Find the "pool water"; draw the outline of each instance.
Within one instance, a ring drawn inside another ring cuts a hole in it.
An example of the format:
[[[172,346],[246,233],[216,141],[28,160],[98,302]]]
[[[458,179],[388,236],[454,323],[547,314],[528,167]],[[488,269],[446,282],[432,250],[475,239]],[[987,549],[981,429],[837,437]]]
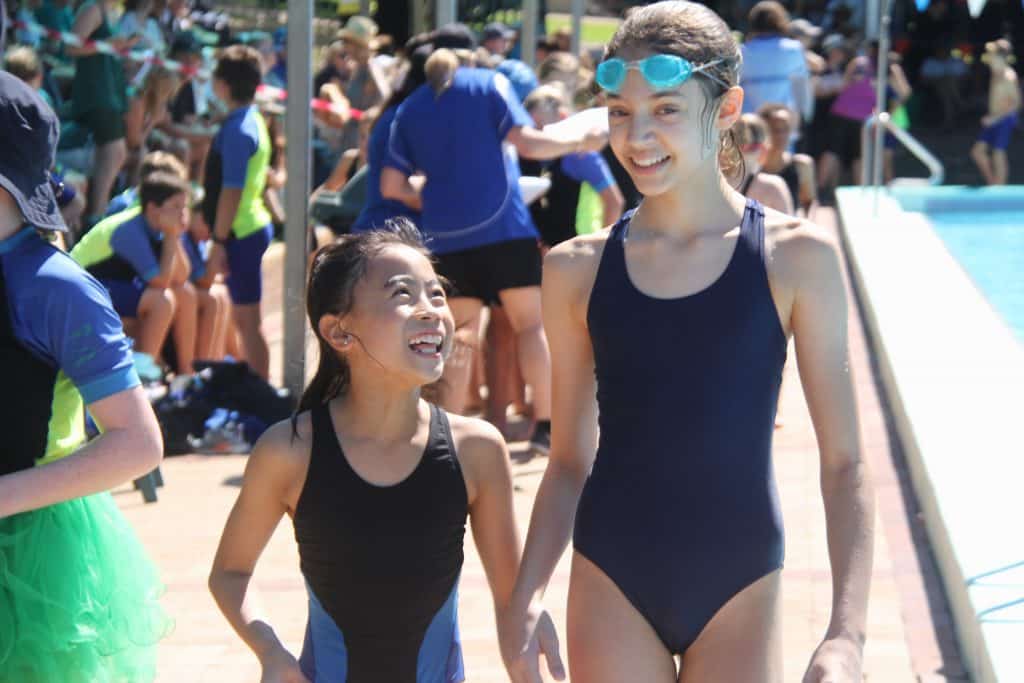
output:
[[[991,305],[1008,324],[1020,341],[1024,344],[1024,211],[954,211],[928,212],[926,215],[953,256],[962,266]]]

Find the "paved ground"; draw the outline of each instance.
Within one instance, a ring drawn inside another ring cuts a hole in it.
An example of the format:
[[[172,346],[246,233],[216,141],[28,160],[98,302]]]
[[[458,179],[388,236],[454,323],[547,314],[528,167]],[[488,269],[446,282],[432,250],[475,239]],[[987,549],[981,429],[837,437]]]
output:
[[[246,458],[242,456],[186,456],[166,460],[163,470],[166,484],[158,504],[144,505],[139,494],[124,488],[115,496],[160,565],[167,587],[165,604],[176,620],[176,631],[161,645],[159,682],[227,683],[258,680],[258,664],[220,615],[206,589],[206,577],[223,522],[237,493]],[[851,340],[865,445],[879,492],[879,512],[865,670],[865,680],[889,683],[964,680],[942,597],[915,513],[913,498],[907,495],[897,455],[889,447],[885,416],[875,391],[869,359],[855,308],[851,313]],[[784,587],[785,681],[798,681],[808,658],[824,631],[829,617],[831,588],[815,442],[793,362],[787,366],[780,411],[784,426],[776,432],[775,459],[788,540]],[[272,623],[288,646],[300,647],[307,606],[289,523],[280,525],[259,566],[255,579]],[[460,594],[460,618],[469,681],[504,681],[505,677],[496,648],[490,599],[481,565],[467,533],[467,553]],[[521,528],[525,530],[544,460],[515,463],[516,511]],[[547,602],[563,632],[568,565],[566,556],[552,580]],[[268,309],[280,301],[280,252],[268,257]],[[280,367],[281,327],[279,311],[268,310],[267,328],[272,343],[274,367]],[[819,222],[833,224],[831,213],[822,212]]]

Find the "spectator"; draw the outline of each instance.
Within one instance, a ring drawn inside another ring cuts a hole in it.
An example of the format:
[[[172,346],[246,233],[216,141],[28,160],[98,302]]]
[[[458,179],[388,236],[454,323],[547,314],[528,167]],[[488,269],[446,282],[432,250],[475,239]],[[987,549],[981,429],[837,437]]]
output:
[[[234,45],[223,51],[213,74],[213,87],[218,98],[227,103],[230,112],[213,140],[206,164],[203,214],[213,242],[208,255],[208,267],[213,274],[223,273],[232,299],[234,321],[240,335],[245,358],[253,370],[266,380],[269,374],[269,350],[261,326],[260,303],[262,296],[261,262],[272,236],[271,216],[264,203],[263,198],[271,152],[271,143],[264,120],[253,100],[261,79],[260,54],[250,46]]]
[[[794,124],[793,112],[783,105],[770,103],[762,106],[758,113],[768,128],[768,153],[763,160],[763,168],[766,173],[777,175],[784,180],[789,191],[792,205],[797,209],[802,209],[806,216],[810,214],[811,207],[816,202],[817,190],[814,160],[806,154],[795,154],[789,151],[788,147],[793,134]]]
[[[518,189],[518,167],[501,146],[506,139],[526,158],[555,158],[569,153],[602,149],[607,139],[603,134],[590,134],[562,142],[533,128],[532,120],[512,93],[506,78],[496,72],[458,67],[458,60],[450,50],[437,50],[426,64],[427,82],[404,102],[392,125],[387,157],[381,180],[382,196],[398,200],[419,198],[407,178],[419,169],[428,179],[423,191],[422,229],[432,240],[433,251],[439,255],[439,272],[451,281],[458,294],[450,300],[457,322],[464,326],[477,320],[483,305],[499,300],[509,316],[517,336],[520,369],[533,390],[536,425],[530,442],[535,451],[546,452],[550,437],[550,360],[540,318],[540,254],[537,248],[538,234]],[[466,405],[471,358],[446,364],[445,403],[458,413]],[[476,346],[477,330],[470,325],[461,339],[470,349]]]
[[[152,16],[154,5],[154,0],[124,0],[124,12],[118,24],[117,35],[129,38],[139,36],[135,47],[141,50],[151,50],[161,56],[167,52],[163,32],[156,18]]]
[[[617,221],[624,209],[624,200],[607,164],[598,151],[567,155],[548,161],[521,160],[520,171],[526,175],[548,177],[552,184],[546,195],[531,205],[530,210],[545,246],[552,247],[577,235],[577,213],[583,184],[588,184],[600,195],[604,210],[602,225],[609,226]],[[570,112],[560,88],[547,85],[538,88],[525,99],[524,106],[538,129],[567,118]]]
[[[107,288],[115,309],[135,340],[135,349],[158,359],[172,322],[178,319],[178,295],[183,292],[182,282],[175,283],[175,271],[180,268],[178,261],[185,258],[179,239],[188,222],[188,198],[190,189],[186,181],[172,174],[157,172],[145,177],[140,188],[140,206],[111,216],[101,221],[81,239],[71,252],[71,256]],[[194,347],[194,318],[191,322],[192,337],[177,345],[179,352]],[[189,364],[183,367],[179,361],[179,371],[188,371],[191,365],[190,353],[178,359]],[[181,329],[187,334],[189,325],[187,321]]]
[[[554,41],[546,36],[541,36],[537,41],[535,49],[535,64],[541,64],[552,54],[557,51],[557,46]]]
[[[1013,55],[1011,44],[1004,39],[986,43],[984,58],[991,71],[987,113],[981,118],[982,132],[971,150],[971,155],[988,185],[1005,185],[1010,175],[1006,150],[1018,120],[1021,103],[1020,85],[1016,71],[1010,65]]]
[[[189,176],[193,181],[202,184],[205,172],[205,160],[215,131],[208,123],[220,114],[211,107],[209,82],[200,77],[198,71],[202,66],[201,47],[191,31],[185,31],[176,36],[171,46],[170,57],[184,66],[184,81],[175,94],[169,106],[169,117],[158,124],[158,128],[171,137],[188,142],[188,154],[186,162],[189,169]]]
[[[749,30],[745,43],[741,46],[743,70],[740,84],[745,94],[743,106],[744,112],[756,112],[759,107],[767,103],[781,103],[793,110],[801,118],[810,118],[813,101],[811,94],[809,75],[803,47],[799,42],[788,37],[790,20],[788,13],[777,0],[761,0],[751,10],[748,18]]]
[[[734,177],[734,185],[740,193],[747,197],[758,201],[764,206],[789,215],[793,215],[793,203],[788,189],[784,180],[776,175],[761,172],[765,160],[769,153],[769,144],[767,128],[760,116],[750,113],[742,115],[732,128],[742,157],[742,163]]]
[[[179,87],[179,78],[177,73],[161,66],[156,66],[148,71],[138,91],[131,94],[127,111],[124,116],[126,133],[127,159],[124,167],[127,183],[135,185],[137,180],[137,170],[148,150],[148,146],[157,146],[172,152],[185,162],[190,158],[188,141],[159,134],[155,129],[168,118],[169,103]]]
[[[74,13],[71,0],[44,0],[35,12],[35,17],[39,24],[50,29],[62,32],[71,32],[74,21]]]
[[[481,34],[481,46],[493,55],[497,55],[503,58],[506,57],[511,48],[516,35],[514,31],[501,22],[493,22],[486,25]]]
[[[89,0],[78,9],[73,31],[84,44],[80,47],[68,47],[67,53],[76,59],[76,69],[72,85],[71,108],[72,117],[91,134],[95,149],[95,163],[91,179],[84,223],[87,229],[104,214],[115,179],[126,159],[125,129],[123,117],[128,108],[125,74],[120,58],[99,52],[91,41],[107,41],[117,49],[126,49],[134,45],[140,37],[116,37],[109,15],[116,5],[116,0]]]
[[[831,107],[843,87],[845,69],[851,55],[844,38],[838,34],[829,34],[822,42],[822,47],[825,57],[825,69],[813,77],[813,85],[815,100],[813,117],[806,131],[806,151],[818,160],[826,152],[829,136],[829,123]]]

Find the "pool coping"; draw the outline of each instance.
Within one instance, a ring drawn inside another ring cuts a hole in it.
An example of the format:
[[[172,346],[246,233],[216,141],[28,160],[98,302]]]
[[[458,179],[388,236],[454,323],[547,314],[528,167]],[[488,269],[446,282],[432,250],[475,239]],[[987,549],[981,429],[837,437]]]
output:
[[[1024,549],[1019,523],[1024,517],[1024,449],[1020,445],[1024,422],[1024,348],[979,291],[922,214],[905,210],[891,193],[845,187],[837,192],[841,234],[853,282],[862,302],[865,325],[892,410],[896,431],[904,447],[910,476],[949,600],[965,665],[977,683],[1024,680]],[[961,190],[960,198],[993,206],[1014,197],[1024,205],[1024,191],[1003,189],[990,193]],[[916,190],[912,197],[900,192],[900,199],[915,208],[928,208],[928,192]],[[933,196],[941,202],[958,202],[957,188],[939,188]],[[964,467],[964,454],[969,454],[969,467]],[[877,201],[878,218],[872,214]]]

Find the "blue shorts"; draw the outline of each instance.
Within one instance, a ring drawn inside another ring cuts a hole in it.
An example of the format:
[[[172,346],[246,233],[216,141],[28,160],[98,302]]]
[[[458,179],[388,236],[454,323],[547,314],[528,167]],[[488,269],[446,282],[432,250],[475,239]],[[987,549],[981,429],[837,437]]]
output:
[[[1016,126],[1018,119],[1018,114],[1012,113],[1001,118],[991,125],[983,129],[977,141],[982,142],[997,150],[1006,150],[1009,145],[1011,135]]]
[[[138,318],[138,306],[148,285],[137,277],[130,280],[100,280],[101,284],[108,290],[115,310],[121,318]]]
[[[226,249],[229,273],[226,282],[233,303],[237,305],[246,305],[260,303],[262,294],[262,277],[261,270],[262,258],[271,241],[273,234],[273,225],[268,225],[242,239],[232,238],[227,242]]]

